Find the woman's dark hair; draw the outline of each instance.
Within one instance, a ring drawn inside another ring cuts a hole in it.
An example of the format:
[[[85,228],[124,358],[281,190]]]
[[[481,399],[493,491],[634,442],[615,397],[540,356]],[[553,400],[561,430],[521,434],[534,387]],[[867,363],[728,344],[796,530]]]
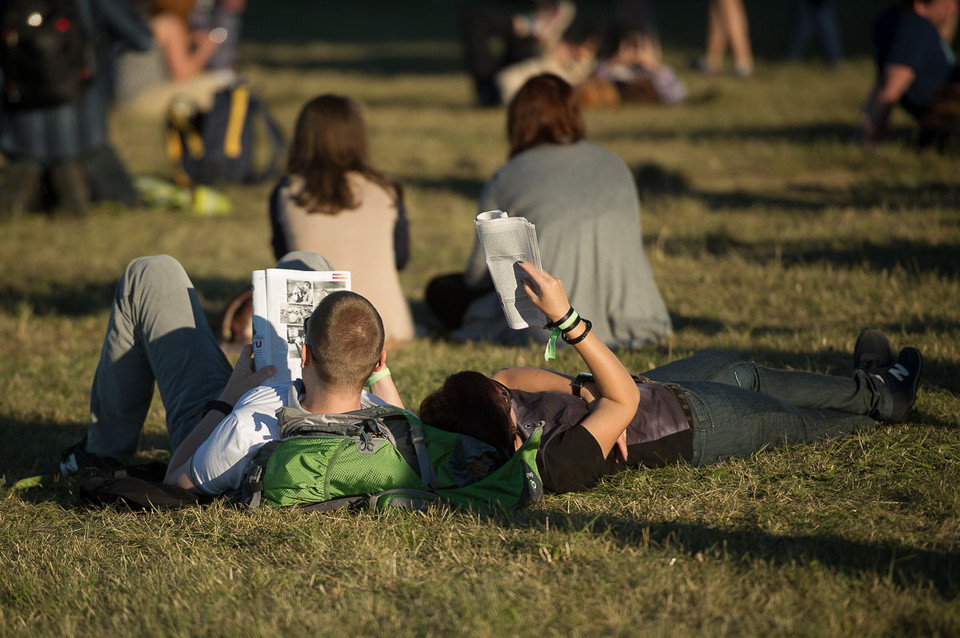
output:
[[[508,392],[499,383],[476,371],[461,371],[447,377],[441,387],[423,399],[419,409],[421,419],[427,424],[436,428],[469,436],[480,440],[509,455],[514,452],[516,428],[511,412],[511,404]]]
[[[346,96],[326,94],[314,98],[303,107],[298,117],[288,158],[287,169],[290,174],[299,175],[304,181],[304,188],[293,196],[295,201],[309,212],[332,214],[359,207],[361,203],[357,198],[347,178],[347,173],[353,170],[399,197],[399,185],[371,166],[365,125],[358,104]]]
[[[529,148],[542,144],[569,144],[585,138],[585,126],[582,114],[573,89],[566,81],[553,74],[542,74],[529,79],[514,97],[508,108],[507,132],[510,145],[510,158]]]

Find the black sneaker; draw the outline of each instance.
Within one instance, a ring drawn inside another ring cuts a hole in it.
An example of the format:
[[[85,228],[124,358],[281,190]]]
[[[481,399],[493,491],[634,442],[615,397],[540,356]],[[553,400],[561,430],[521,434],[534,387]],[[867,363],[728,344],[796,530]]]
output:
[[[854,370],[861,370],[869,374],[879,374],[894,363],[894,354],[889,341],[882,331],[872,328],[867,328],[862,331],[858,337],[854,349],[853,358]]]
[[[922,356],[918,348],[908,347],[901,350],[897,359],[894,363],[880,373],[880,377],[890,390],[893,397],[893,406],[888,420],[894,422],[902,422],[909,413],[916,399],[918,383],[922,372]]]
[[[84,449],[86,441],[85,437],[79,442],[61,452],[60,460],[48,464],[42,468],[40,472],[42,476],[50,476],[71,477],[81,473],[88,474],[98,474],[107,475],[111,474],[121,466],[119,462],[107,457],[101,457],[88,452]]]

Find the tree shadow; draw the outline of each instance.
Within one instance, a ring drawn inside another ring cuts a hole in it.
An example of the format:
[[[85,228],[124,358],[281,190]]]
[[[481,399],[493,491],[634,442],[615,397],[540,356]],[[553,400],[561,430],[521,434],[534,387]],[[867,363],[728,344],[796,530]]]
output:
[[[704,524],[669,521],[645,521],[609,515],[570,514],[565,512],[535,510],[517,513],[501,521],[504,525],[543,529],[547,527],[578,533],[587,531],[595,535],[603,535],[625,548],[641,548],[670,553],[679,551],[688,560],[719,559],[747,570],[751,562],[760,561],[776,566],[805,566],[823,565],[859,577],[888,578],[898,587],[905,589],[933,587],[945,600],[954,600],[960,593],[960,552],[921,549],[903,544],[857,542],[835,535],[780,535],[754,529],[721,529]]]
[[[847,145],[859,145],[858,130],[852,114],[851,121],[790,125],[774,127],[733,127],[665,130],[636,128],[625,130],[618,130],[590,136],[599,143],[628,140],[638,142],[658,142],[684,140],[699,142],[787,142],[799,146],[820,146],[833,143]],[[885,144],[903,146],[905,150],[917,150],[917,134],[915,129],[908,126],[894,126],[889,129],[885,137]]]
[[[633,168],[641,198],[649,204],[656,205],[657,200],[672,197],[685,197],[701,201],[712,211],[717,212],[755,207],[771,208],[770,215],[820,214],[828,208],[850,208],[868,211],[882,206],[889,210],[909,211],[960,207],[960,185],[933,180],[916,185],[863,183],[850,188],[794,187],[785,195],[740,190],[721,192],[694,188],[683,172],[666,169],[656,163],[644,163]],[[887,270],[900,266],[910,272],[935,272],[948,277],[956,277],[960,272],[959,247],[953,244],[934,244],[918,241],[892,240],[888,243],[875,242],[867,238],[852,244],[846,241],[841,249],[820,240],[772,240],[760,242],[743,242],[725,231],[714,231],[695,237],[667,237],[659,242],[659,248],[670,254],[696,255],[705,253],[717,256],[736,254],[748,260],[763,264],[773,262],[789,266],[825,262],[847,267],[866,265],[875,270]]]
[[[477,199],[485,183],[484,179],[455,177],[450,176],[434,178],[418,175],[409,175],[402,178],[405,188],[418,188],[426,191],[439,192],[446,191],[473,201]]]
[[[23,285],[8,285],[0,288],[0,310],[15,315],[24,308],[29,308],[30,314],[37,317],[59,316],[76,318],[96,315],[111,307],[116,287],[116,278],[108,281],[49,282],[42,288],[29,285],[37,283],[32,280],[25,281]],[[204,302],[205,313],[212,326],[225,305],[245,286],[249,286],[249,277],[225,278],[210,277],[194,279],[195,288]]]

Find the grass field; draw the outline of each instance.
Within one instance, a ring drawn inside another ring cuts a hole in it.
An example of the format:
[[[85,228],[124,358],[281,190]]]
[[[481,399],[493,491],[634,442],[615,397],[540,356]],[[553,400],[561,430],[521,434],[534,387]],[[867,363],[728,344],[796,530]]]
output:
[[[855,336],[864,325],[882,327],[897,346],[917,345],[926,357],[920,397],[910,421],[826,443],[779,450],[702,469],[679,467],[624,474],[580,495],[549,496],[529,511],[306,515],[293,511],[237,511],[224,506],[135,514],[81,506],[70,483],[26,492],[10,488],[84,433],[89,388],[116,279],[131,257],[168,252],[185,263],[212,318],[248,278],[250,270],[271,264],[265,213],[269,185],[227,187],[236,209],[228,218],[197,218],[173,211],[96,206],[81,220],[34,215],[0,226],[0,433],[0,635],[690,635],[960,635],[960,195],[956,158],[913,150],[908,120],[897,115],[891,140],[873,155],[856,145],[855,121],[873,73],[867,52],[868,26],[881,7],[867,0],[838,3],[851,59],[842,70],[778,62],[790,20],[783,3],[748,2],[759,63],[754,80],[685,76],[694,99],[679,108],[636,106],[587,114],[588,137],[618,153],[638,175],[646,247],[677,330],[671,341],[619,355],[636,372],[706,348],[721,348],[793,368],[847,375]],[[288,132],[303,101],[329,90],[351,95],[364,104],[376,162],[404,183],[413,225],[413,260],[401,280],[419,323],[434,328],[421,297],[429,277],[462,267],[472,241],[472,218],[481,185],[505,159],[504,111],[473,109],[455,38],[456,1],[254,2],[248,10],[245,67]],[[390,364],[407,405],[413,406],[450,371],[539,364],[541,349],[459,344],[431,335],[391,354]],[[657,7],[669,61],[681,69],[703,42],[703,2],[677,0]],[[115,144],[135,173],[168,175],[158,123],[120,116],[114,123]],[[140,459],[168,458],[162,406],[155,400],[142,440]],[[557,368],[575,373],[578,362],[564,351]],[[601,13],[607,3],[594,2],[585,10]]]

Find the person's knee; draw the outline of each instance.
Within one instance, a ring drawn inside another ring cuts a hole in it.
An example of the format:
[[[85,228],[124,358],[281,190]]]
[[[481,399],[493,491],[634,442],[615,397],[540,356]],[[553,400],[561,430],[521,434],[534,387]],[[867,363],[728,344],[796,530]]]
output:
[[[189,278],[180,262],[169,255],[162,254],[135,258],[129,263],[121,280],[118,285],[118,294],[122,296],[153,294],[149,292],[161,289],[171,289],[185,286],[192,287]]]
[[[306,271],[330,271],[334,270],[333,265],[323,256],[313,252],[305,251],[291,251],[284,255],[277,263],[276,267],[286,269]]]
[[[128,265],[125,272],[127,277],[141,279],[155,277],[168,277],[172,274],[184,273],[183,267],[178,260],[169,255],[163,254],[158,255],[144,256],[133,259]]]

